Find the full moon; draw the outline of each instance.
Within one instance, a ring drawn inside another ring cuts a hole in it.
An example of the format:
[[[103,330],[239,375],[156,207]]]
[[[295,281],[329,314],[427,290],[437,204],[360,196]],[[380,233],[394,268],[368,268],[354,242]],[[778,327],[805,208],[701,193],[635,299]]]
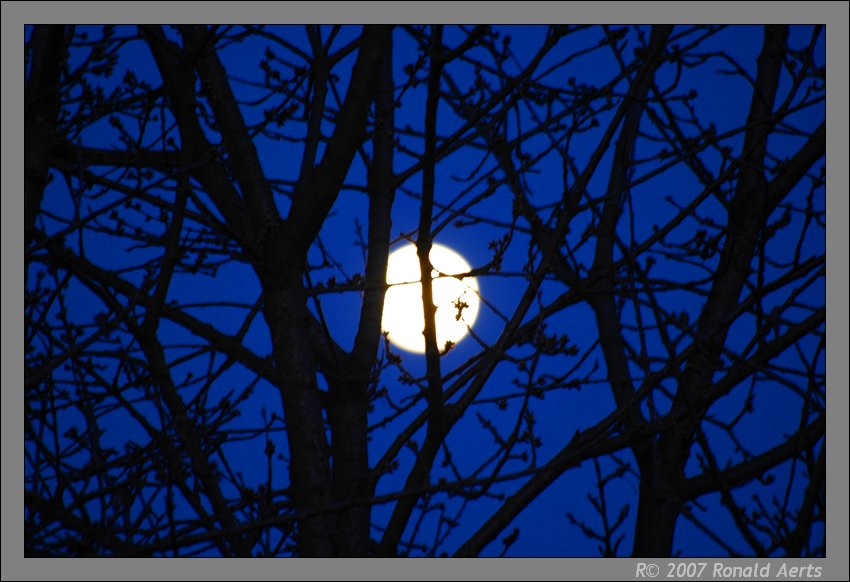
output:
[[[466,335],[476,318],[479,308],[478,286],[474,277],[459,278],[451,276],[469,272],[471,267],[462,256],[445,246],[433,244],[429,255],[432,266],[432,290],[435,307],[436,339],[438,348],[443,352],[447,342],[456,343]],[[386,293],[381,327],[395,346],[411,352],[424,353],[425,349],[421,275],[416,246],[409,244],[391,253],[388,259],[386,282],[390,285]]]

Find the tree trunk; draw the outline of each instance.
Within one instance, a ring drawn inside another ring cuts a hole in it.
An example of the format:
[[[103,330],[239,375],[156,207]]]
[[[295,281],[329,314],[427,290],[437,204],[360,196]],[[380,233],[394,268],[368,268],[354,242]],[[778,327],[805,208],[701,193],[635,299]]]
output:
[[[24,147],[25,175],[25,226],[28,246],[31,242],[36,220],[47,181],[49,165],[48,153],[52,147],[56,121],[59,110],[60,97],[59,84],[64,61],[65,43],[65,27],[56,25],[38,25],[33,31],[29,79],[25,88],[25,142]]]

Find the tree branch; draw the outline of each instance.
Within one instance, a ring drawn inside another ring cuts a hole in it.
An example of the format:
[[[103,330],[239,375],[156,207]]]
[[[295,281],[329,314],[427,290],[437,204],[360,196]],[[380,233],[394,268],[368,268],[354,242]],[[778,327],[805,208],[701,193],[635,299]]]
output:
[[[751,480],[762,477],[767,471],[788,460],[798,455],[803,451],[815,445],[825,435],[825,420],[823,416],[818,417],[786,439],[780,444],[757,456],[721,471],[717,474],[709,473],[690,478],[685,483],[683,494],[683,499],[695,499],[719,490],[724,482],[728,486],[735,487],[740,486]]]
[[[24,154],[25,186],[25,228],[27,239],[27,247],[31,243],[34,230],[48,176],[50,152],[54,139],[54,128],[60,108],[60,82],[65,55],[65,40],[66,30],[64,26],[40,25],[35,27],[32,33],[32,58],[29,78],[25,86],[25,131]]]
[[[212,40],[215,34],[204,26],[184,26],[180,28],[184,39],[186,56],[194,62],[203,88],[216,119],[228,157],[228,161],[240,187],[247,212],[257,233],[269,221],[279,217],[272,193],[260,164],[255,145],[251,139],[229,83],[227,74],[218,57]]]
[[[285,237],[282,245],[275,245],[278,253],[302,260],[318,233],[339,192],[357,150],[365,139],[368,114],[373,98],[381,63],[386,56],[392,28],[385,26],[365,26],[357,59],[352,70],[350,84],[333,132],[319,166],[314,169],[309,180],[296,186],[292,207],[286,222]]]
[[[277,384],[279,380],[277,373],[269,360],[256,355],[231,336],[218,331],[212,326],[193,317],[180,308],[165,303],[162,307],[162,316],[185,328],[189,332],[209,342],[210,346],[226,355],[273,384]],[[49,243],[48,250],[60,266],[75,274],[84,283],[90,278],[101,285],[137,302],[141,305],[147,307],[151,297],[129,282],[112,272],[101,268],[72,252],[58,243]],[[35,240],[41,240],[44,235],[37,235]]]
[[[196,114],[196,105],[194,89],[194,74],[180,48],[169,41],[158,26],[144,26],[142,30],[162,76],[173,113],[178,123],[182,144],[192,143],[192,150],[196,158],[191,162],[198,165],[197,176],[206,191],[210,196],[229,227],[241,244],[256,257],[257,251],[254,239],[254,231],[238,193],[231,183],[226,171],[220,164],[214,162],[216,151],[206,138]]]
[[[425,145],[423,158],[422,195],[417,242],[417,253],[419,260],[424,326],[423,332],[425,345],[428,413],[428,423],[425,440],[405,483],[404,490],[413,490],[427,484],[433,463],[445,434],[444,401],[439,349],[437,345],[435,316],[436,310],[433,297],[432,282],[433,268],[430,259],[432,244],[431,230],[434,196],[435,176],[436,123],[440,94],[440,80],[443,62],[439,54],[442,43],[442,25],[433,25],[430,46],[430,68],[428,77],[425,116]],[[378,548],[378,556],[386,556],[394,554],[418,500],[418,496],[409,496],[398,500]]]

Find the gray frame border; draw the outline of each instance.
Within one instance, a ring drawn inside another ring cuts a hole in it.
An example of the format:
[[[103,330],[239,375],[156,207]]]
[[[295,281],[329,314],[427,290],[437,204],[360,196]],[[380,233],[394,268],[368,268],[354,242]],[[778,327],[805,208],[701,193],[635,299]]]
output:
[[[848,3],[844,2],[492,2],[204,2],[202,11],[192,2],[3,2],[2,7],[2,191],[0,206],[2,250],[2,331],[0,338],[2,365],[2,535],[0,539],[1,579],[131,580],[156,578],[193,580],[270,579],[292,578],[313,579],[421,580],[443,578],[477,580],[560,579],[607,580],[634,579],[638,560],[586,558],[433,560],[301,559],[284,561],[256,560],[245,563],[223,559],[98,560],[94,559],[24,559],[23,554],[23,392],[23,349],[20,341],[23,331],[23,193],[23,25],[30,23],[70,22],[218,22],[225,23],[272,22],[288,23],[437,22],[541,23],[561,21],[601,23],[713,22],[722,23],[825,23],[827,27],[827,162],[829,166],[827,193],[827,370],[829,386],[827,420],[827,479],[831,493],[827,529],[827,558],[815,560],[772,560],[771,579],[783,561],[790,566],[812,563],[823,568],[820,579],[845,581],[850,573],[848,566],[848,417],[850,376],[848,372],[848,232],[848,134]],[[709,562],[705,579],[716,560],[647,560],[661,568],[659,577],[665,577],[668,562]],[[753,565],[753,559],[722,560],[727,565]]]

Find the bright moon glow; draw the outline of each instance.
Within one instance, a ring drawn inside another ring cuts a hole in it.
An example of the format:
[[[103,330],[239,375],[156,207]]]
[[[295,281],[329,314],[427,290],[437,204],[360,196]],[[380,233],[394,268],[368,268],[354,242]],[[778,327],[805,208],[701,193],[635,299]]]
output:
[[[424,323],[420,269],[416,246],[411,243],[391,253],[388,259],[386,282],[390,285],[386,293],[381,328],[388,333],[389,340],[395,345],[405,350],[420,353],[425,353]],[[435,315],[437,346],[441,352],[445,349],[446,341],[456,343],[465,336],[475,320],[479,307],[478,285],[474,277],[457,278],[450,276],[469,272],[471,268],[461,255],[444,246],[433,243],[429,258],[434,269],[432,273],[432,288],[434,303],[437,308]],[[464,304],[459,316],[458,306]]]

